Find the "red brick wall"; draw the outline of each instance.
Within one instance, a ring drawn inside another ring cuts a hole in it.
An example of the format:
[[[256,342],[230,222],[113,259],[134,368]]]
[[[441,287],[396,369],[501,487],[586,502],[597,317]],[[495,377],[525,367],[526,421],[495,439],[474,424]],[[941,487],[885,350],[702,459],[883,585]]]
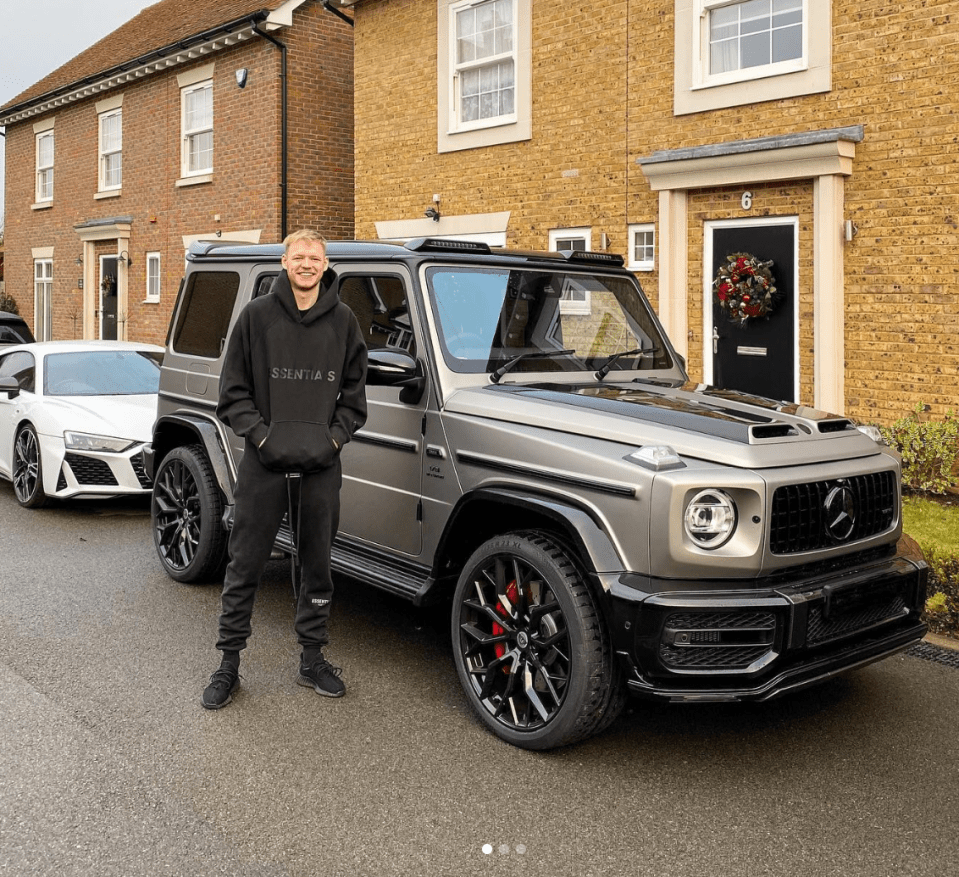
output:
[[[281,228],[280,97],[280,52],[271,42],[255,37],[233,48],[204,56],[195,67],[214,61],[214,172],[210,183],[177,188],[180,171],[180,94],[177,75],[191,69],[185,65],[147,76],[123,87],[123,188],[120,197],[96,199],[98,124],[95,102],[116,93],[112,91],[55,110],[55,182],[53,207],[33,211],[35,162],[33,125],[47,115],[6,126],[6,290],[16,298],[22,314],[34,326],[33,247],[54,247],[53,337],[66,339],[82,337],[82,294],[77,286],[83,270],[74,263],[83,250],[75,225],[99,219],[131,216],[128,338],[163,343],[184,265],[183,236],[261,229],[261,242],[278,242]],[[353,237],[352,29],[314,3],[295,17],[294,27],[274,34],[289,47],[289,230],[310,224],[332,238]],[[145,303],[147,252],[161,253],[161,302]],[[244,66],[250,71],[245,89],[238,88],[234,72]],[[115,242],[97,242],[96,255],[116,253]]]

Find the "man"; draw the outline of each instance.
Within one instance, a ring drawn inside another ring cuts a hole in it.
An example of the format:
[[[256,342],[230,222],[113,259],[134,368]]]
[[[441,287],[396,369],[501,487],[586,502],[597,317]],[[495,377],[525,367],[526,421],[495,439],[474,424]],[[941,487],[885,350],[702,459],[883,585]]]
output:
[[[234,523],[229,543],[230,559],[224,581],[217,647],[222,653],[222,662],[202,695],[202,707],[216,710],[229,704],[239,683],[239,658],[251,631],[252,610],[259,579],[270,556],[276,533],[290,502],[288,472],[299,473],[298,551],[302,572],[295,617],[295,630],[302,652],[297,682],[331,698],[346,693],[340,672],[323,657],[333,589],[330,566],[331,545],[338,526],[341,473],[340,451],[366,419],[366,347],[354,313],[339,300],[337,275],[329,268],[325,240],[315,232],[301,229],[284,240],[283,271],[276,277],[270,294],[251,301],[240,314],[230,340],[221,376],[217,416],[246,442],[235,489]]]

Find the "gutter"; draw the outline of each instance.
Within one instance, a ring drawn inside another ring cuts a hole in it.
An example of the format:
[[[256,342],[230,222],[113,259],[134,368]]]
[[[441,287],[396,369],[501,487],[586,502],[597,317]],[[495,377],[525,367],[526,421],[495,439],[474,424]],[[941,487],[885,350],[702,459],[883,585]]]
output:
[[[262,10],[183,39],[112,67],[30,98],[14,105],[9,105],[0,110],[0,117],[7,118],[32,106],[44,103],[91,85],[109,80],[113,77],[152,63],[158,62],[177,52],[185,51],[209,41],[221,35],[228,35],[244,24],[250,24],[255,31],[256,25],[268,18],[270,12]]]
[[[330,0],[323,0],[322,4],[325,9],[347,23],[350,27],[354,27],[354,20],[339,10],[332,6]]]

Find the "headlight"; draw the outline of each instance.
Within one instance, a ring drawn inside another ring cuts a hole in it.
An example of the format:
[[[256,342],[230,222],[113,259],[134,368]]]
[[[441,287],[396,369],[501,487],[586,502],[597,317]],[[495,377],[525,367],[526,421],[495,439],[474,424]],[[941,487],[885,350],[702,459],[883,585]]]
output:
[[[80,433],[71,431],[64,431],[64,442],[67,449],[72,450],[110,452],[122,452],[134,446],[137,442],[126,439]]]
[[[700,548],[713,549],[720,547],[730,538],[736,528],[737,516],[735,504],[729,496],[722,491],[710,489],[699,492],[687,506],[684,519],[686,533]]]
[[[881,432],[878,427],[871,425],[858,425],[857,429],[875,442],[883,445],[887,444]]]

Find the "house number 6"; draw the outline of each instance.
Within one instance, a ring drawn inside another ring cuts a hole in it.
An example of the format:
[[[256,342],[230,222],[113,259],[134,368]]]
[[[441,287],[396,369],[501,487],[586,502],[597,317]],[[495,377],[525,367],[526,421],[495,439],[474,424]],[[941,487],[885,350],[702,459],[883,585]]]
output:
[[[752,205],[752,192],[746,191],[742,194],[741,201],[741,205],[743,210],[750,210]]]

